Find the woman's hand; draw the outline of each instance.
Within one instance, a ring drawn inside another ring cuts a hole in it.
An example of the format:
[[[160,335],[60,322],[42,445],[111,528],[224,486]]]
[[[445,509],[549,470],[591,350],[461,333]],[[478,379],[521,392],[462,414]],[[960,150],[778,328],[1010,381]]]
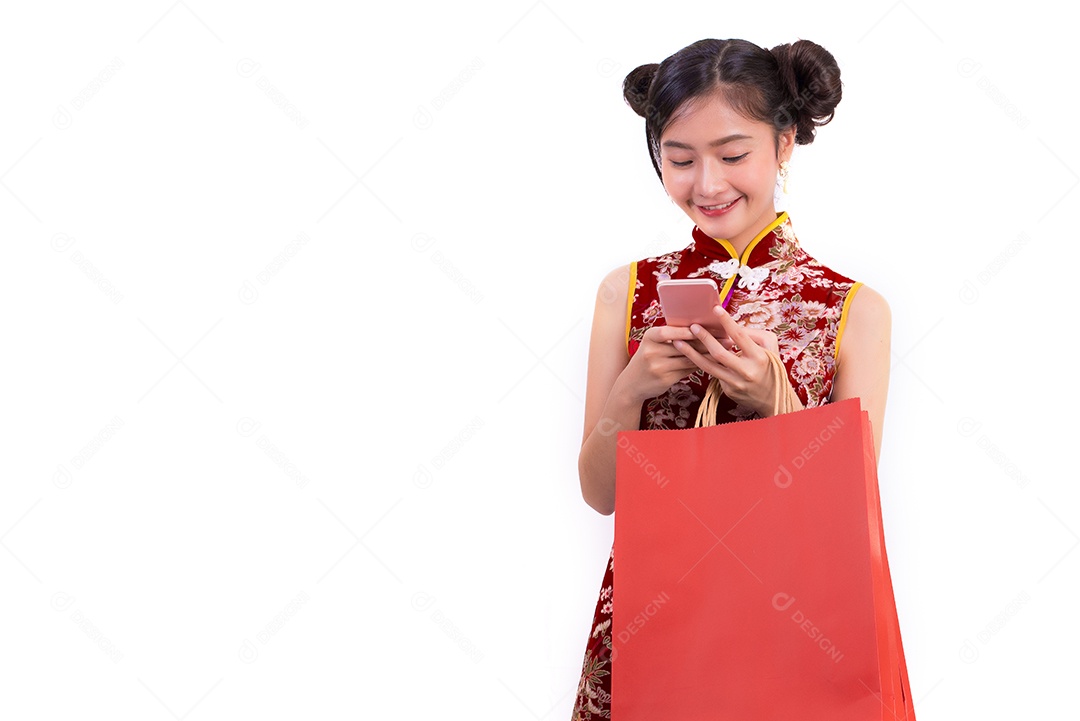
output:
[[[626,336],[628,305],[628,293],[632,292],[633,267],[622,266],[609,273],[598,290],[590,344],[582,445],[578,460],[579,477],[583,499],[593,508],[605,516],[614,512],[618,430],[639,430],[643,402],[664,392],[678,381],[696,371],[696,365],[672,346],[672,340],[694,341],[695,335],[687,328],[655,327],[646,331],[633,357],[629,357]]]
[[[718,380],[724,393],[737,403],[750,408],[763,417],[772,414],[777,391],[774,385],[774,375],[770,371],[770,361],[767,353],[779,354],[778,340],[772,331],[742,327],[719,305],[714,310],[719,324],[728,337],[718,339],[710,332],[696,323],[689,328],[695,339],[689,342],[683,339],[674,340],[672,345],[696,366]],[[781,393],[794,393],[788,383],[787,387],[779,389]]]
[[[646,330],[638,348],[617,381],[621,391],[628,393],[639,403],[663,393],[681,379],[692,374],[699,367],[686,354],[676,348],[675,343],[693,342],[696,336],[690,328],[667,326],[655,326]]]

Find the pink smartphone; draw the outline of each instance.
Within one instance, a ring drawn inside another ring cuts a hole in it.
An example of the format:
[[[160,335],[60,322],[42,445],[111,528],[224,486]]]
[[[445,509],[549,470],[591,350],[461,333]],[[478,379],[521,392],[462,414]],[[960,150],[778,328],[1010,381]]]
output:
[[[720,305],[719,290],[715,281],[709,278],[691,279],[661,280],[657,284],[657,289],[662,309],[668,325],[675,326],[689,327],[693,322],[711,330],[716,337],[727,336],[715,318],[713,307]]]

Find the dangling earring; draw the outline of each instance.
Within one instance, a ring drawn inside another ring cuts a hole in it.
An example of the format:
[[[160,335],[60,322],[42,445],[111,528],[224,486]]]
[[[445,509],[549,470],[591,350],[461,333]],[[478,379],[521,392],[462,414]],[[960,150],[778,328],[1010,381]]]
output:
[[[779,176],[783,183],[783,193],[788,194],[787,180],[788,182],[789,170],[790,166],[789,162],[785,160],[779,165]]]

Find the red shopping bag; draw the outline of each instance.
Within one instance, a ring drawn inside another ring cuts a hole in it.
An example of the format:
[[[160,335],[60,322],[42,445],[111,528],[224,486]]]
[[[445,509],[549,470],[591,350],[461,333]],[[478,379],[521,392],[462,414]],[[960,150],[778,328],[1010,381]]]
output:
[[[915,721],[883,536],[870,418],[855,398],[776,417],[687,430],[621,432],[618,438],[612,640],[612,718],[618,721],[677,719],[681,721],[826,721]]]

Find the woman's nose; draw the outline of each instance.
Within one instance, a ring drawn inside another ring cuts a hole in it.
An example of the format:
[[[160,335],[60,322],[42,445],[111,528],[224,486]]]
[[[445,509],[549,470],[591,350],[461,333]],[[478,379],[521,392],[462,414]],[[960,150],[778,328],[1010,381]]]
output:
[[[710,160],[700,163],[701,173],[699,177],[699,184],[702,195],[706,197],[714,197],[718,194],[726,190],[729,186],[727,179],[726,169],[716,161]]]

